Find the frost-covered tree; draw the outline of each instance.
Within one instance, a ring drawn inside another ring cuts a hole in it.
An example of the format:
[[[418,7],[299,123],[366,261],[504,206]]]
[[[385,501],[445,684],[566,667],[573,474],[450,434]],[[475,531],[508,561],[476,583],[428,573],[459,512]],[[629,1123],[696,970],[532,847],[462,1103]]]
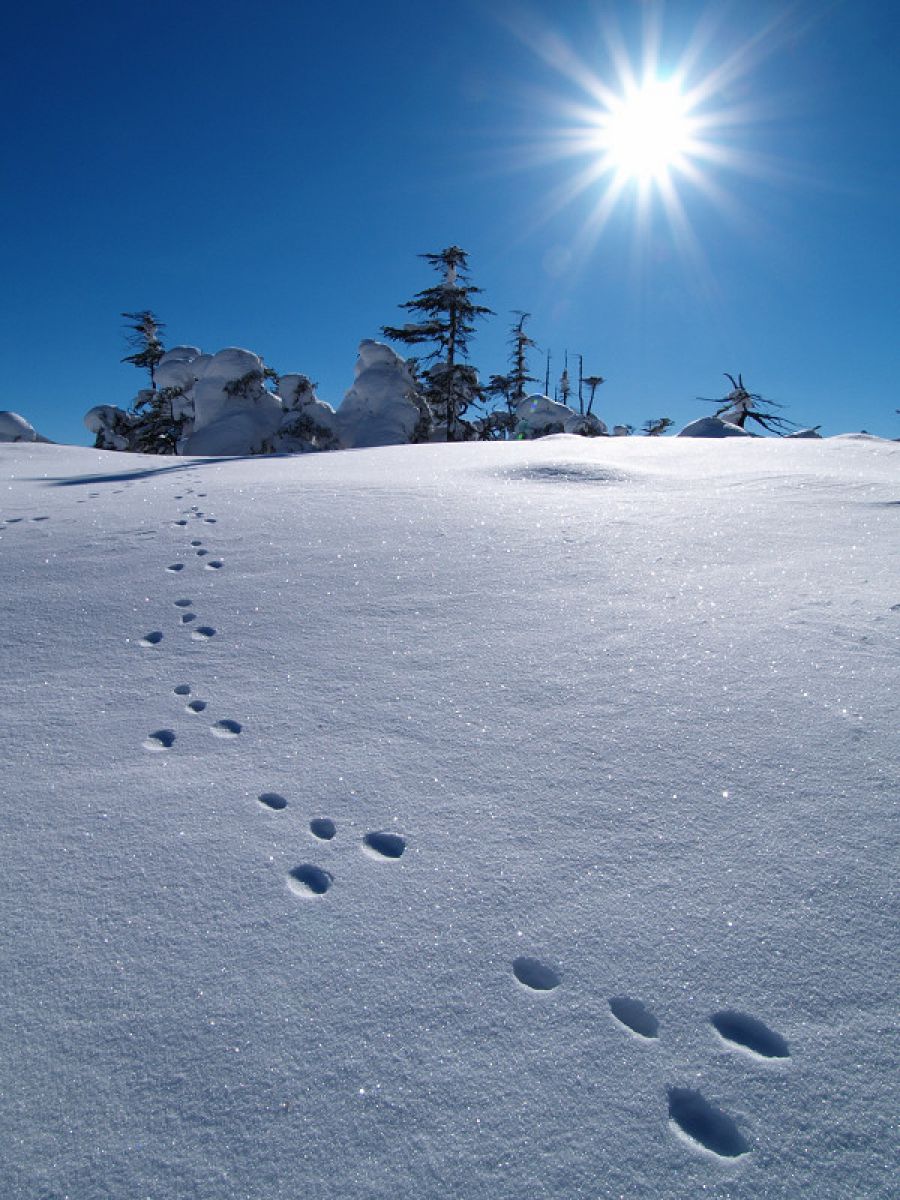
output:
[[[389,338],[407,345],[429,347],[422,361],[431,364],[418,372],[426,398],[437,418],[445,426],[446,441],[457,440],[464,427],[462,417],[469,407],[481,399],[482,393],[475,368],[465,362],[469,339],[474,331],[476,319],[492,312],[474,300],[481,290],[468,282],[467,253],[455,244],[439,252],[421,255],[442,277],[439,284],[418,293],[401,307],[421,317],[419,321],[400,326],[384,326],[382,332]]]
[[[768,431],[782,435],[797,427],[794,423],[772,411],[784,407],[776,402],[764,399],[761,395],[749,392],[744,385],[740,372],[736,380],[728,373],[723,373],[732,385],[732,390],[726,397],[716,400],[702,398],[705,402],[719,405],[714,416],[743,429],[748,420],[752,420]]]
[[[527,357],[529,349],[536,348],[537,344],[525,331],[525,323],[530,317],[530,313],[519,311],[513,314],[518,317],[510,332],[510,342],[511,358],[509,375],[510,385],[510,397],[513,407],[525,398],[528,393],[527,383],[536,382],[536,378],[529,373]]]
[[[536,382],[536,378],[529,373],[527,355],[530,348],[536,347],[536,342],[525,332],[525,323],[530,316],[527,312],[517,311],[512,314],[518,318],[511,327],[509,339],[509,361],[507,374],[492,375],[483,390],[486,395],[502,400],[506,407],[505,411],[495,410],[476,423],[480,438],[503,438],[512,432],[516,423],[516,408],[528,395],[527,384]]]
[[[143,310],[136,312],[125,312],[121,314],[126,320],[126,342],[132,352],[120,361],[132,364],[139,368],[148,370],[152,390],[156,389],[155,369],[165,352],[161,336],[165,327],[151,310]]]

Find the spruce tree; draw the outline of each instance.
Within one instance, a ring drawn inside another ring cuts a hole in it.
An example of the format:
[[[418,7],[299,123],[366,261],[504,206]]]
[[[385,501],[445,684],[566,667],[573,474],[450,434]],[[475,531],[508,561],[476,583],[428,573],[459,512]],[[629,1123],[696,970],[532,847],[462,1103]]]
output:
[[[126,338],[128,346],[134,351],[120,361],[130,363],[141,369],[147,369],[149,373],[151,389],[156,390],[155,369],[165,352],[161,337],[165,327],[150,309],[136,312],[125,312],[121,314],[128,322]]]
[[[470,405],[481,399],[482,393],[476,370],[464,361],[476,318],[490,314],[491,310],[476,303],[473,298],[482,290],[468,283],[467,253],[455,244],[439,252],[420,255],[442,276],[440,284],[418,293],[401,307],[422,316],[421,321],[400,327],[384,326],[381,331],[392,340],[413,346],[431,346],[423,361],[432,364],[420,373],[426,398],[439,419],[445,423],[447,441],[456,440],[460,430],[461,418]]]

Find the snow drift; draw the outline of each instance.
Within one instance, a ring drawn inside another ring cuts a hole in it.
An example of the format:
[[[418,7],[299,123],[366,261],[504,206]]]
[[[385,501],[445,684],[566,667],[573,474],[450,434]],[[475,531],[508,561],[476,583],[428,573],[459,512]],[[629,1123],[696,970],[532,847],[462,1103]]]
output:
[[[576,437],[247,459],[169,459],[27,443],[0,445],[2,815],[3,873],[0,885],[0,1179],[15,1200],[187,1197],[197,1200],[472,1198],[826,1200],[892,1196],[897,1033],[892,922],[900,601],[895,566],[899,445],[871,438],[734,440]]]

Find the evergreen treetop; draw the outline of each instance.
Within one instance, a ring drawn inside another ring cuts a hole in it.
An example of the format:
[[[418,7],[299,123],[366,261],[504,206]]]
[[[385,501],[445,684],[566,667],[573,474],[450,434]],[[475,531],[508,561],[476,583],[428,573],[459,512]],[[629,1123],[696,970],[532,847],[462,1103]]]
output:
[[[165,352],[161,336],[165,326],[150,309],[134,312],[125,312],[120,315],[126,319],[126,343],[134,352],[121,359],[125,363],[130,363],[141,369],[148,369],[152,390],[156,389],[155,369]]]

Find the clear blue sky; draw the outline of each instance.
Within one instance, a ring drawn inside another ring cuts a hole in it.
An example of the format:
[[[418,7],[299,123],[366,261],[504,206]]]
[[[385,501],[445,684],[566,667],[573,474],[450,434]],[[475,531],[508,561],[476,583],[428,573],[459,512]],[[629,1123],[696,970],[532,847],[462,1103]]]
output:
[[[168,324],[167,343],[250,347],[281,371],[303,371],[318,381],[321,397],[336,405],[350,384],[358,341],[403,318],[397,305],[433,281],[417,255],[456,242],[469,250],[472,276],[497,316],[482,324],[471,358],[484,375],[503,370],[510,309],[529,309],[533,337],[554,353],[554,375],[566,348],[607,380],[597,400],[604,419],[634,423],[665,413],[680,424],[710,410],[695,398],[723,394],[725,370],[787,406],[786,415],[832,433],[861,428],[890,437],[899,436],[900,96],[900,6],[880,0],[804,3],[592,3],[564,0],[517,3],[309,0],[52,3],[33,2],[8,14],[0,75],[6,130],[3,200],[3,390],[0,407],[19,411],[50,439],[89,444],[82,413],[94,403],[129,404],[142,377],[122,359],[121,311],[151,307]],[[682,180],[676,184],[696,245],[690,257],[657,197],[641,226],[628,189],[598,238],[583,237],[605,187],[602,180],[554,211],[551,199],[585,168],[585,159],[550,157],[572,119],[565,106],[594,104],[552,47],[567,46],[598,83],[616,86],[607,32],[617,26],[632,59],[640,58],[643,26],[654,13],[661,23],[660,72],[669,72],[694,48],[688,79],[696,83],[731,64],[703,102],[707,113],[736,112],[740,119],[709,133],[730,163],[702,165],[712,195]]]

